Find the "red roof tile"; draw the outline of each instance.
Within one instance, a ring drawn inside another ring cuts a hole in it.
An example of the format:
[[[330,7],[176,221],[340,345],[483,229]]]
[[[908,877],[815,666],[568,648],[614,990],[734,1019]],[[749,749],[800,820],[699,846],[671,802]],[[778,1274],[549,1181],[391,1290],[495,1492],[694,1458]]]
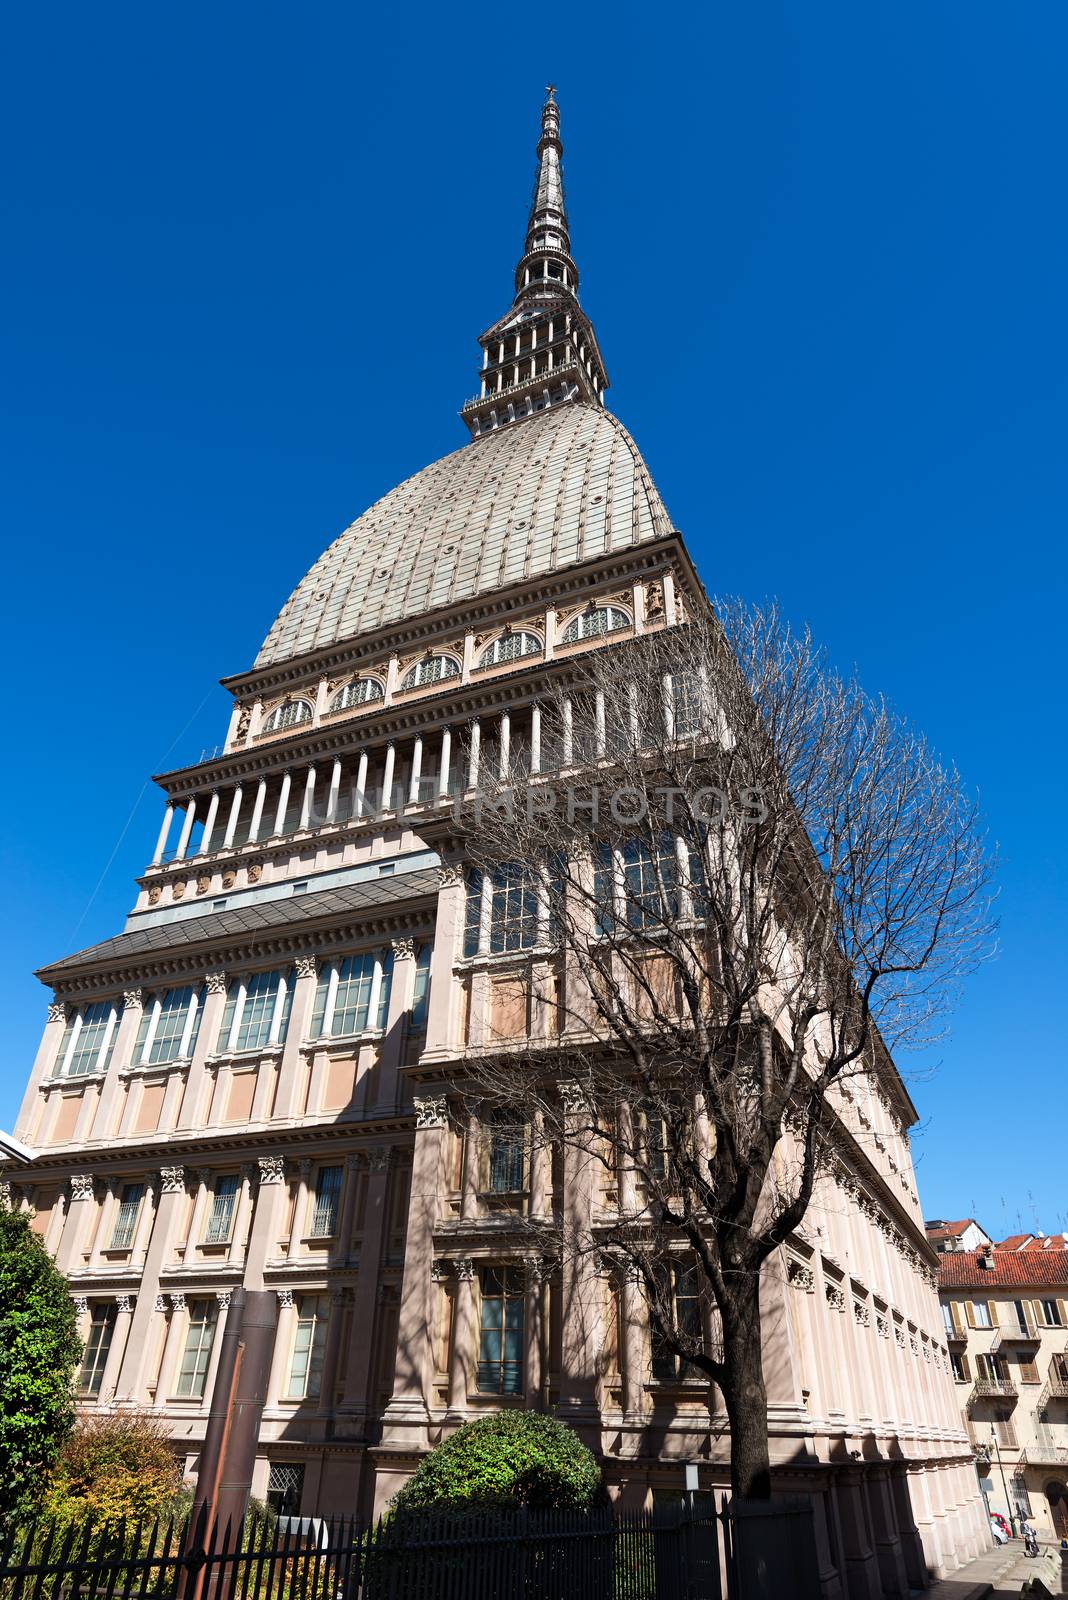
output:
[[[1031,1251],[993,1250],[993,1267],[987,1268],[979,1264],[980,1251],[952,1252],[939,1256],[939,1282],[942,1289],[987,1287],[1068,1289],[1068,1248],[1035,1252]]]
[[[925,1227],[928,1237],[932,1239],[961,1236],[972,1223],[974,1219],[967,1218],[959,1221],[943,1221],[925,1224]]]
[[[1009,1236],[997,1243],[996,1248],[1001,1250],[1012,1251],[1018,1251],[1030,1241],[1033,1236],[1025,1233],[1021,1233]]]

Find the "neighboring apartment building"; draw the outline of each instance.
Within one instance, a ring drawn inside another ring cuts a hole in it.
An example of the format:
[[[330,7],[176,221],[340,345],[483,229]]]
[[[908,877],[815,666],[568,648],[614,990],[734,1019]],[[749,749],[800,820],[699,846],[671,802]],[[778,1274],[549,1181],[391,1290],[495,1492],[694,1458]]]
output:
[[[939,1265],[942,1311],[960,1407],[979,1458],[980,1481],[990,1506],[1006,1515],[1030,1515],[1045,1538],[1068,1538],[1068,1254],[1060,1236],[1055,1244],[1041,1236],[1017,1235],[1001,1244],[942,1254]]]
[[[498,1406],[557,1407],[601,1447],[612,1492],[637,1505],[681,1493],[685,1462],[698,1462],[705,1488],[728,1482],[729,1440],[717,1392],[654,1361],[638,1285],[590,1257],[579,1294],[565,1298],[552,1260],[533,1256],[509,1216],[559,1214],[562,1203],[611,1209],[618,1188],[578,1189],[573,1162],[533,1163],[458,1113],[448,1094],[466,1055],[492,1036],[548,1025],[514,1007],[514,976],[545,957],[507,889],[477,888],[436,842],[449,800],[521,742],[535,774],[569,755],[543,735],[539,690],[576,655],[679,623],[704,594],[634,441],[603,406],[606,377],[594,332],[578,302],[563,199],[557,109],[551,94],[543,112],[536,191],[512,309],[484,335],[480,392],[462,408],[472,440],[385,496],[334,542],[285,603],[252,669],[226,681],[235,701],[224,748],[198,765],[162,775],[167,814],[124,931],[39,973],[55,995],[16,1131],[41,1154],[12,1184],[71,1282],[87,1344],[80,1385],[84,1406],[148,1405],[166,1417],[193,1476],[219,1359],[219,1328],[234,1288],[277,1295],[277,1324],[253,1492],[306,1514],[379,1509],[443,1433]],[[814,1494],[826,1595],[901,1595],[977,1554],[988,1542],[970,1449],[959,1419],[936,1295],[938,1258],[925,1238],[908,1138],[917,1113],[891,1065],[878,1080],[858,1078],[833,1096],[842,1159],[822,1179],[804,1230],[768,1266],[764,1305],[772,1457],[778,1486]]]

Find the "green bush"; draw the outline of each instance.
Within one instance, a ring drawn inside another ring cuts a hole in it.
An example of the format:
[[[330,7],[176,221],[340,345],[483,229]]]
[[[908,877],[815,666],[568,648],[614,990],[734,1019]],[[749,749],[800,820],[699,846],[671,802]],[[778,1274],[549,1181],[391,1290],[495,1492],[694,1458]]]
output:
[[[76,1329],[76,1317],[67,1282],[31,1229],[28,1216],[0,1205],[0,1517],[29,1514],[37,1503],[59,1451],[71,1431],[74,1419],[73,1376],[83,1350]]]
[[[189,1495],[183,1494],[182,1471],[170,1442],[169,1429],[162,1419],[137,1409],[110,1414],[104,1412],[82,1419],[61,1450],[42,1508],[45,1515],[61,1523],[90,1523],[100,1530],[127,1522],[179,1519],[188,1511]]]
[[[435,1448],[393,1500],[392,1511],[398,1514],[428,1510],[475,1511],[488,1508],[585,1509],[604,1503],[605,1493],[599,1462],[572,1429],[551,1417],[535,1412],[506,1411],[464,1425]]]

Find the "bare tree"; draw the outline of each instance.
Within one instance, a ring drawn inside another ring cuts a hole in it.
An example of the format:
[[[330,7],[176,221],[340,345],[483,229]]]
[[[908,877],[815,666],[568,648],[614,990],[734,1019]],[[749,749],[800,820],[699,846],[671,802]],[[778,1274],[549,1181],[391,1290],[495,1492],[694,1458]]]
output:
[[[960,981],[991,948],[991,867],[974,800],[906,721],[831,670],[807,633],[792,634],[776,611],[732,605],[623,644],[608,640],[562,669],[540,701],[540,750],[513,747],[494,781],[457,813],[458,842],[469,867],[469,939],[491,950],[535,952],[523,984],[538,970],[520,1039],[493,1038],[469,1054],[462,1091],[488,1120],[509,1122],[550,1145],[576,1148],[611,1172],[619,1209],[596,1220],[554,1218],[557,1250],[605,1252],[643,1286],[655,1349],[719,1386],[730,1426],[733,1492],[758,1499],[770,1495],[766,1394],[761,1359],[760,1269],[801,1223],[837,1134],[834,1088],[849,1074],[893,1075],[889,1051],[936,1038]]]

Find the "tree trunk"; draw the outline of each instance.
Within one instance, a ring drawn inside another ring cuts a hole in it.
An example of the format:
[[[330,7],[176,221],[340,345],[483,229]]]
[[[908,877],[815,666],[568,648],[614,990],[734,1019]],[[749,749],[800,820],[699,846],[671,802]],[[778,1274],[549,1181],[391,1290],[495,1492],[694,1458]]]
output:
[[[733,1496],[744,1499],[768,1500],[772,1496],[768,1442],[766,1390],[762,1367],[761,1320],[759,1298],[759,1270],[739,1273],[732,1286],[729,1305],[722,1308],[722,1325],[726,1374],[722,1392],[730,1426],[731,1484]]]

